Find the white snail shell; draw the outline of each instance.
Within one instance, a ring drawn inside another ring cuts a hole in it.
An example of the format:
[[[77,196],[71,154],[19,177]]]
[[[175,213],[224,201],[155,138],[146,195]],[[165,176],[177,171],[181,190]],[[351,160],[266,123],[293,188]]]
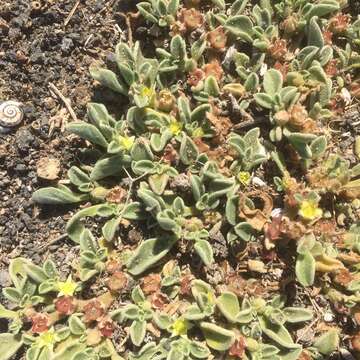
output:
[[[0,125],[4,127],[13,127],[19,124],[22,120],[24,115],[23,111],[20,107],[21,103],[14,101],[9,100],[11,101],[6,101],[0,104]]]

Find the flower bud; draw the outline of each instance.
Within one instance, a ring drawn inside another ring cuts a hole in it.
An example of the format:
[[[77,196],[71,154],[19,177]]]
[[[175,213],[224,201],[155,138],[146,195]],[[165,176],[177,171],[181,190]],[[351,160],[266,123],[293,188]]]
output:
[[[175,104],[175,100],[173,95],[172,94],[169,90],[161,90],[157,98],[157,107],[160,111],[169,112],[172,110]]]

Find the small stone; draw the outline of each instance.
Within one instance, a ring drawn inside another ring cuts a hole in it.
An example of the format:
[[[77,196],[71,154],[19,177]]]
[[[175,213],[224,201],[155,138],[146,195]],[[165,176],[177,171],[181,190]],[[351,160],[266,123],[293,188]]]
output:
[[[250,271],[258,272],[259,273],[266,273],[267,271],[265,265],[262,261],[258,260],[249,260],[248,263],[248,267]]]
[[[11,280],[8,271],[4,270],[0,270],[0,286],[4,288],[5,287],[7,287],[11,285]]]
[[[16,58],[17,62],[22,63],[26,63],[28,59],[27,57],[22,51],[18,50],[16,53]]]
[[[34,142],[36,141],[34,137],[28,129],[20,129],[16,134],[16,144],[19,150],[23,152],[27,152],[28,151],[30,147],[34,146]]]
[[[282,215],[283,209],[281,208],[274,208],[271,213],[271,217],[278,217]]]
[[[69,54],[73,47],[74,46],[73,41],[72,39],[64,37],[61,44],[61,49],[64,54]]]
[[[256,186],[262,187],[266,186],[266,184],[263,180],[258,177],[257,178],[256,176],[252,178],[252,184],[254,185],[258,185]]]
[[[53,180],[57,179],[60,171],[60,163],[58,159],[46,157],[41,159],[37,162],[37,176],[40,178],[48,180]]]
[[[344,348],[340,348],[339,353],[340,351],[341,357],[342,359],[347,360],[355,360],[355,358],[348,350]]]
[[[332,322],[334,319],[334,315],[331,313],[325,313],[324,316],[324,321],[327,322]]]
[[[15,168],[15,171],[22,173],[23,173],[27,171],[27,169],[26,165],[22,164],[17,164]]]

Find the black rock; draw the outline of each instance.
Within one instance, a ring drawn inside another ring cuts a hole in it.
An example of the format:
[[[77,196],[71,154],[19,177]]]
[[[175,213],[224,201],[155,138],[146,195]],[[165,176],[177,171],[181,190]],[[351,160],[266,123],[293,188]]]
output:
[[[74,46],[73,40],[69,38],[65,37],[64,37],[61,44],[61,49],[64,55],[65,54],[69,54],[73,48]]]
[[[31,146],[32,148],[34,141],[35,143],[35,138],[32,134],[28,129],[20,129],[16,134],[16,144],[18,148],[21,152],[26,152],[28,151]]]

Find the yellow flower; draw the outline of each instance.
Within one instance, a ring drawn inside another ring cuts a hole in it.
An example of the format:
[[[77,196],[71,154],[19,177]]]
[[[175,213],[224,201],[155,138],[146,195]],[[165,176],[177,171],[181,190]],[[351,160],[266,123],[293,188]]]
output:
[[[55,332],[56,331],[52,328],[47,331],[40,334],[40,335],[36,340],[36,345],[40,347],[49,347],[53,346],[56,342],[57,340]]]
[[[200,127],[196,128],[193,132],[192,137],[195,138],[199,138],[203,137],[204,133],[203,129]]]
[[[304,200],[303,202],[302,200],[300,207],[299,214],[303,219],[308,220],[313,220],[322,216],[322,211],[318,206],[317,202],[308,200]]]
[[[174,119],[174,120],[171,121],[169,125],[169,128],[173,135],[177,136],[178,135],[179,135],[182,129],[182,124]]]
[[[151,97],[154,95],[154,90],[150,88],[143,86],[140,92],[141,97],[142,96]]]
[[[207,294],[207,296],[209,303],[214,304],[215,302],[215,298],[214,294],[210,291],[208,291]]]
[[[133,145],[135,140],[135,136],[130,137],[124,136],[126,137],[120,136],[120,143],[122,147],[128,151],[132,148]]]
[[[241,171],[241,173],[240,171],[237,177],[241,184],[242,183],[244,185],[248,185],[250,182],[251,176],[249,172],[245,171]]]
[[[77,287],[77,283],[72,281],[71,276],[69,276],[67,280],[64,282],[57,282],[57,285],[59,292],[58,296],[72,296],[74,293]]]
[[[190,325],[189,321],[185,319],[179,318],[173,323],[172,328],[172,333],[175,337],[176,336],[186,335],[188,330],[190,329]]]

